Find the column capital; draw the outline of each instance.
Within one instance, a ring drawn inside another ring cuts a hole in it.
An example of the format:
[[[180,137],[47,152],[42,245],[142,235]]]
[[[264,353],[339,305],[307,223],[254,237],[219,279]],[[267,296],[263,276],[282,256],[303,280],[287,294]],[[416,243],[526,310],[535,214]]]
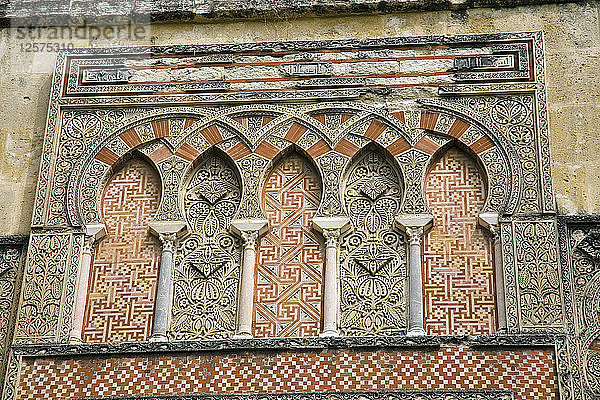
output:
[[[164,251],[168,251],[173,252],[175,247],[175,243],[177,238],[177,233],[173,232],[165,232],[163,233],[159,233],[158,237],[162,245],[162,250]]]
[[[242,238],[243,242],[244,248],[250,248],[255,249],[257,240],[260,235],[264,233],[268,230],[268,221],[265,219],[236,219],[231,222],[231,230],[237,234]]]
[[[421,225],[421,227],[410,227],[408,226],[404,228],[404,230],[408,237],[410,246],[411,245],[420,245],[424,233],[424,229]]]
[[[91,253],[94,247],[96,240],[94,236],[86,235],[84,237],[83,247],[82,248],[84,253],[92,254]]]
[[[409,239],[409,245],[420,245],[422,237],[427,230],[431,228],[433,219],[432,215],[428,214],[402,214],[395,217],[395,223],[405,232]]]
[[[83,247],[83,252],[91,253],[92,250],[95,243],[106,235],[106,229],[104,224],[90,224],[85,226],[85,233]]]
[[[253,230],[251,231],[242,231],[241,230],[240,235],[243,241],[244,248],[252,248],[252,249],[256,248],[257,240],[259,236],[259,231],[257,230]]]
[[[323,235],[326,240],[326,247],[337,247],[341,234],[341,230],[339,229],[324,229],[322,233],[323,233]]]

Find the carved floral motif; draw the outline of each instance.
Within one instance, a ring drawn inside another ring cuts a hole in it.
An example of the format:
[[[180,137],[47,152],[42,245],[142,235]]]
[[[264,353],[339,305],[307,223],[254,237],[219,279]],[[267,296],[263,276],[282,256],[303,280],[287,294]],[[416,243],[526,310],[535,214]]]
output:
[[[188,339],[226,337],[232,334],[235,328],[235,317],[241,253],[241,245],[236,237],[228,232],[230,222],[239,205],[241,196],[241,186],[240,179],[233,167],[216,154],[211,154],[195,169],[184,193],[184,210],[188,223],[190,234],[182,240],[178,247],[174,275],[174,295],[170,335],[175,339]]]
[[[393,228],[394,217],[399,212],[402,195],[399,173],[389,161],[374,151],[370,151],[359,159],[349,172],[344,194],[346,206],[353,230],[342,241],[340,257],[340,268],[341,304],[340,327],[343,333],[348,335],[391,334],[396,333],[405,328],[406,320],[405,286],[406,282],[406,243],[403,235]]]

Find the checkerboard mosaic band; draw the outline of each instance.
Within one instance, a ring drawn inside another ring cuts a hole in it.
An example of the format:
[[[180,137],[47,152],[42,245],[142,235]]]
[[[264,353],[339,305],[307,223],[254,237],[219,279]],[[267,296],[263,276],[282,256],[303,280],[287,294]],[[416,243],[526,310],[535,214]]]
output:
[[[424,240],[423,251],[423,281],[425,316],[425,328],[428,334],[488,334],[495,330],[495,314],[493,263],[490,243],[476,220],[485,203],[484,181],[475,162],[466,154],[455,148],[451,148],[434,164],[427,177],[424,189],[426,201],[433,215],[433,227]]]
[[[83,341],[90,342],[136,341],[150,337],[160,256],[160,246],[156,238],[150,234],[148,226],[158,207],[160,195],[160,180],[148,164],[138,159],[133,159],[125,164],[111,179],[106,186],[102,200],[102,211],[107,233],[96,248],[90,273],[90,279],[83,334]]]
[[[175,356],[165,355],[91,357],[83,359],[24,358],[16,398],[20,400],[47,398],[93,398],[115,396],[133,396],[182,395],[188,393],[226,394],[249,393],[406,390],[506,390],[514,392],[514,400],[558,400],[558,385],[556,377],[554,354],[553,349],[494,350],[475,350],[453,347],[430,351],[408,350],[388,350],[368,351],[340,350],[264,353],[239,353],[233,354],[211,353],[193,353]]]
[[[258,337],[317,336],[320,330],[323,270],[324,262],[323,246],[312,229],[312,218],[316,212],[320,201],[321,193],[320,179],[305,159],[296,154],[292,154],[277,165],[267,179],[262,193],[262,204],[269,221],[270,231],[260,239],[257,254],[254,336]]]
[[[178,396],[165,395],[163,396],[130,396],[119,399],[126,400],[514,400],[512,392],[508,391],[486,390],[459,391],[455,390],[443,390],[423,391],[419,390],[411,391],[376,391],[360,392],[354,391],[348,392],[294,393],[250,394],[237,394],[217,395],[198,394]],[[94,400],[116,400],[111,397],[100,398]]]

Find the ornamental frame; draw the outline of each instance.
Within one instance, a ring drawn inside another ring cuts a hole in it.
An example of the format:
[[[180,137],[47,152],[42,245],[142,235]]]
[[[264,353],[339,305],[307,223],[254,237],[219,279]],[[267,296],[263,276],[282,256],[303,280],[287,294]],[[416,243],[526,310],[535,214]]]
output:
[[[102,226],[99,199],[104,184],[119,161],[135,152],[143,153],[161,177],[162,197],[154,223],[182,222],[184,216],[180,194],[196,161],[215,149],[228,156],[239,172],[243,193],[234,220],[264,220],[258,192],[275,159],[291,148],[301,148],[322,177],[323,193],[317,217],[347,217],[341,190],[353,156],[373,141],[396,160],[404,183],[400,215],[429,215],[421,190],[427,168],[440,150],[454,142],[470,150],[487,175],[489,193],[481,215],[494,215],[501,240],[508,334],[473,339],[499,346],[510,346],[515,340],[525,346],[538,346],[539,340],[556,348],[562,399],[581,398],[582,388],[573,383],[582,374],[569,376],[579,361],[575,339],[569,314],[574,306],[570,294],[571,257],[564,243],[565,225],[557,226],[555,198],[551,175],[544,58],[544,41],[542,31],[472,35],[403,37],[357,40],[341,40],[78,49],[59,53],[52,85],[29,247],[20,299],[14,343],[8,364],[3,400],[13,398],[21,358],[30,352],[57,350],[58,354],[80,355],[95,349],[121,354],[152,349],[174,350],[178,346],[210,346],[203,341],[192,344],[156,343],[105,345],[68,345],[78,273],[90,234],[90,227]],[[284,73],[306,78],[304,84],[285,91],[233,91],[227,84],[201,85],[137,85],[127,79],[129,72],[108,73],[96,87],[76,80],[79,72],[87,66],[107,68],[135,57],[183,57],[199,54],[202,58],[198,63],[232,65],[234,59],[249,53],[267,55],[284,50],[292,54]],[[320,50],[378,52],[424,48],[439,46],[455,57],[453,67],[444,71],[450,77],[424,96],[387,107],[377,100],[396,93],[382,83],[370,84],[369,78],[352,79],[312,76],[314,64],[321,61],[317,74],[329,73],[334,64],[320,60]],[[50,242],[57,244],[61,259],[48,259],[47,275],[62,289],[48,302],[57,312],[51,315],[52,325],[36,331],[41,315],[34,294],[42,289],[33,282],[35,259],[53,251]],[[541,264],[529,261],[542,234],[527,237],[527,232],[545,232],[541,253],[550,260],[543,265],[559,282],[538,279],[534,286],[522,278],[523,274],[540,277]],[[324,345],[318,339],[305,345],[386,346],[374,338],[332,339]],[[223,339],[217,345],[226,350],[260,346],[245,339]],[[543,305],[555,311],[533,318],[530,311]],[[461,49],[478,49],[487,59],[464,55]],[[410,346],[438,339],[411,339]],[[283,346],[297,346],[296,341],[273,341]],[[149,90],[165,91],[172,93],[149,94]]]

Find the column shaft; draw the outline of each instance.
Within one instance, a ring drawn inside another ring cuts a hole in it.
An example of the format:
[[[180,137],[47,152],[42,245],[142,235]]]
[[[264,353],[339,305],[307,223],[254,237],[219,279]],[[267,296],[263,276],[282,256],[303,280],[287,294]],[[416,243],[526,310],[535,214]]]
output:
[[[499,227],[492,231],[493,237],[493,249],[494,259],[495,279],[496,301],[498,324],[498,330],[502,332],[506,331],[507,327],[506,309],[505,300],[504,272],[503,267],[503,263],[501,242],[499,234]]]
[[[253,308],[254,286],[255,263],[256,257],[256,242],[258,235],[258,231],[241,232],[242,239],[244,240],[244,249],[241,276],[239,302],[238,305],[238,325],[235,337],[239,338],[252,337],[252,318]]]
[[[337,323],[338,313],[338,241],[340,234],[340,229],[325,229],[323,234],[327,241],[326,250],[326,258],[324,278],[323,318],[323,327],[321,336],[335,336],[339,335]]]
[[[150,340],[155,341],[167,341],[168,317],[172,295],[171,290],[171,284],[173,260],[173,256],[176,237],[176,233],[160,233],[159,238],[162,243],[162,251],[161,258],[155,303],[153,325],[153,331]]]
[[[85,235],[78,278],[76,298],[75,303],[72,329],[70,335],[70,342],[81,342],[84,316],[87,299],[89,278],[92,256],[92,250],[94,241],[94,237]]]
[[[421,252],[421,238],[423,234],[423,227],[406,227],[406,231],[409,237],[409,280],[408,284],[409,288],[409,312],[408,331],[407,335],[424,335],[425,331],[423,325],[423,300],[422,277]]]

